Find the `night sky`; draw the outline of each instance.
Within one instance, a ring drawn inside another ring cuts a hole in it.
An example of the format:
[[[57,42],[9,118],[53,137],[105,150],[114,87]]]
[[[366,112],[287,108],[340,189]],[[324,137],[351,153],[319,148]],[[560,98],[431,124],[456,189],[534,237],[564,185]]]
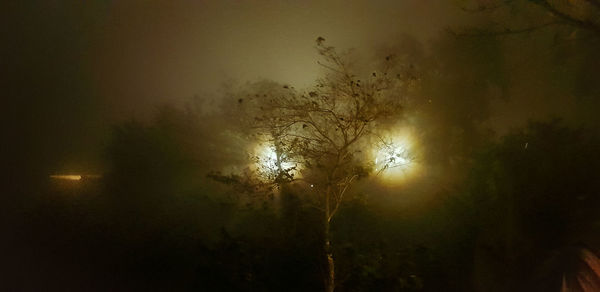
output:
[[[456,19],[456,12],[445,12],[450,5],[444,1],[425,3],[421,1],[359,2],[260,1],[256,2],[234,1],[184,1],[179,3],[159,1],[115,1],[84,3],[75,0],[4,3],[6,39],[3,49],[3,71],[9,74],[5,80],[11,93],[7,97],[15,115],[8,118],[10,123],[18,123],[38,150],[56,154],[55,158],[45,157],[52,166],[59,169],[82,169],[81,160],[97,162],[95,157],[107,128],[112,122],[132,118],[147,118],[158,104],[169,102],[180,104],[196,95],[215,95],[228,81],[245,82],[265,78],[300,86],[310,85],[318,76],[319,68],[315,60],[314,40],[318,35],[331,36],[336,45],[342,48],[357,48],[367,55],[380,46],[392,44],[406,32],[425,40]]]
[[[365,60],[375,59],[375,54],[398,45],[408,36],[421,42],[425,50],[441,50],[436,43],[449,28],[459,30],[470,24],[482,22],[482,16],[462,10],[460,5],[451,1],[331,1],[257,1],[184,1],[180,2],[148,1],[115,1],[83,3],[76,1],[34,1],[3,4],[6,42],[2,48],[6,87],[5,93],[9,104],[8,124],[19,124],[30,141],[25,143],[46,147],[44,152],[55,153],[57,158],[44,157],[55,169],[86,168],[81,163],[86,159],[91,165],[98,164],[97,153],[111,123],[132,118],[147,119],[158,105],[165,103],[181,104],[195,96],[218,98],[222,89],[232,82],[242,83],[266,78],[300,87],[307,87],[320,75],[313,43],[316,36],[323,36],[340,49],[356,49]],[[553,52],[548,52],[548,31],[535,35],[515,36],[502,53],[510,89],[509,98],[493,100],[495,110],[489,121],[495,127],[519,125],[528,119],[552,115],[577,118],[581,100],[565,89],[565,77],[543,76],[558,70],[572,70],[569,64],[558,64],[558,68],[548,68]],[[583,55],[571,56],[577,66],[585,66],[588,58]],[[583,107],[590,108],[589,100]]]
[[[299,1],[12,1],[0,4],[2,93],[3,169],[9,192],[4,198],[18,202],[5,217],[8,227],[16,230],[13,245],[44,236],[40,222],[52,217],[74,223],[86,207],[58,207],[39,198],[57,191],[47,186],[50,174],[87,174],[96,182],[91,191],[66,187],[69,192],[115,193],[129,198],[123,210],[105,214],[109,199],[91,203],[100,226],[116,226],[130,219],[120,211],[151,219],[152,208],[135,207],[137,201],[152,206],[182,204],[189,214],[246,204],[246,199],[221,204],[216,194],[239,192],[206,179],[247,169],[248,153],[258,149],[249,139],[252,129],[244,116],[251,112],[252,98],[291,88],[312,97],[328,71],[317,49],[321,37],[343,55],[357,77],[366,79],[391,56],[414,86],[401,92],[405,102],[396,121],[383,123],[386,133],[403,134],[419,164],[418,170],[408,178],[380,184],[362,180],[352,190],[358,194],[379,194],[387,199],[375,199],[379,216],[397,219],[393,210],[421,204],[412,211],[422,217],[393,225],[413,231],[427,226],[438,231],[451,227],[426,223],[432,207],[457,194],[496,194],[457,200],[456,208],[446,212],[467,214],[451,222],[483,220],[478,230],[499,229],[514,223],[491,224],[476,211],[469,213],[459,208],[478,209],[477,203],[513,191],[522,201],[548,192],[549,206],[513,211],[539,215],[544,224],[523,228],[535,238],[525,242],[511,241],[514,246],[535,246],[546,239],[548,226],[575,226],[579,220],[600,223],[591,210],[559,201],[556,189],[580,199],[598,196],[598,128],[600,124],[600,3],[596,0],[559,1],[503,0]],[[207,238],[217,237],[219,226],[232,234],[245,211],[229,211],[212,226],[211,219],[172,219],[198,223]],[[168,202],[140,197],[138,193],[164,192],[209,194],[210,203]],[[500,249],[492,236],[482,231],[464,240],[472,245],[459,250],[475,250],[467,256],[488,261],[478,248]],[[463,284],[493,271],[470,269],[456,291],[486,291],[483,279],[468,290]],[[167,227],[150,220],[128,228],[161,234]],[[581,236],[591,251],[598,252],[600,240]],[[581,233],[564,235],[563,241],[598,230],[581,228]],[[353,231],[333,227],[349,241]],[[138,237],[123,238],[124,246],[137,244]],[[423,240],[440,243],[429,229]],[[227,262],[224,258],[202,258],[205,263]],[[115,280],[113,288],[126,289],[133,287]],[[364,291],[358,283],[355,290],[339,285],[340,291]],[[261,286],[252,291],[268,291],[277,284]],[[164,184],[153,185],[164,174],[170,175]],[[31,216],[46,207],[59,210]],[[178,212],[161,210],[169,220]],[[521,201],[510,198],[506,206],[519,205]],[[88,238],[112,238],[110,232]],[[38,249],[33,243],[20,254]],[[138,271],[133,263],[124,273]],[[71,243],[83,251],[86,243]],[[365,215],[353,205],[346,209]],[[75,212],[60,216],[62,208]],[[82,276],[94,278],[96,269]],[[340,273],[348,272],[342,259]],[[344,213],[341,220],[351,220],[352,216]],[[423,269],[416,272],[436,278]],[[439,252],[458,255],[458,250]],[[26,260],[36,265],[35,255]],[[55,259],[47,256],[42,266]],[[379,278],[392,277],[380,271]],[[191,182],[196,174],[201,182]],[[562,180],[561,187],[550,187]],[[451,256],[437,259],[448,262]],[[85,224],[80,230],[93,229]]]

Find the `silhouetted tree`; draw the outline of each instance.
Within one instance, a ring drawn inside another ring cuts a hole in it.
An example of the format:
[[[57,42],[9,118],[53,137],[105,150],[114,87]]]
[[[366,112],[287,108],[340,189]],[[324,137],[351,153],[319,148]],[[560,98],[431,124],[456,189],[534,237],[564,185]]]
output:
[[[325,253],[325,281],[326,291],[333,291],[335,287],[334,259],[331,246],[330,224],[353,182],[375,170],[367,152],[378,145],[394,148],[380,133],[400,118],[407,88],[411,84],[405,74],[398,70],[392,56],[387,56],[382,70],[371,72],[364,79],[354,74],[346,60],[332,47],[324,45],[324,38],[318,38],[316,47],[323,60],[320,64],[327,70],[326,76],[318,80],[314,88],[306,92],[299,92],[287,85],[275,87],[273,83],[265,83],[253,94],[248,94],[243,98],[235,98],[237,105],[251,107],[246,113],[250,115],[245,121],[252,124],[257,138],[267,142],[273,154],[269,157],[256,159],[257,167],[253,177],[211,175],[216,179],[233,184],[239,183],[256,187],[266,187],[294,182],[303,187],[306,195],[303,199],[322,212],[323,246]],[[380,165],[380,169],[394,166],[406,159],[398,159],[402,154],[398,153]]]

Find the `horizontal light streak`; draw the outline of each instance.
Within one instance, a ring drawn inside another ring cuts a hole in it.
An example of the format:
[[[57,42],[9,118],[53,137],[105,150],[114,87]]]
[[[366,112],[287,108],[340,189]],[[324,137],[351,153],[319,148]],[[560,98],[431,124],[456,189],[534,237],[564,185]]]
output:
[[[83,179],[97,179],[101,178],[101,175],[93,174],[53,174],[49,176],[51,179],[60,180],[75,181],[79,181]]]

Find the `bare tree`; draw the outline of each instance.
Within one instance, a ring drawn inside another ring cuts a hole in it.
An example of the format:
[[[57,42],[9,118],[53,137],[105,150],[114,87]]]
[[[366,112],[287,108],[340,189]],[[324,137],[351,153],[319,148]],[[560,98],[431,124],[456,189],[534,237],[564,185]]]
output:
[[[324,240],[323,245],[326,257],[326,275],[324,279],[326,291],[333,291],[335,287],[335,269],[331,243],[330,224],[353,183],[376,170],[369,154],[369,150],[387,140],[379,135],[379,130],[389,126],[393,120],[398,120],[401,116],[406,90],[414,81],[401,72],[401,66],[395,62],[393,56],[386,57],[381,70],[370,72],[364,78],[354,75],[345,59],[333,47],[325,45],[323,37],[318,37],[316,47],[323,61],[319,63],[327,72],[310,91],[300,92],[289,86],[263,86],[260,91],[237,100],[241,104],[255,108],[248,113],[256,113],[251,121],[257,135],[270,144],[271,157],[263,158],[257,157],[256,162],[263,164],[257,174],[262,174],[262,183],[253,184],[264,186],[265,182],[280,185],[293,182],[306,188],[306,200],[314,207],[322,211]],[[379,170],[406,162],[408,157],[399,159],[405,152],[400,153],[388,157]]]
[[[590,32],[596,36],[600,36],[600,1],[596,0],[495,0],[488,1],[477,0],[468,2],[462,6],[463,11],[479,13],[495,13],[500,10],[517,11],[530,11],[535,12],[527,18],[529,23],[522,23],[515,25],[510,25],[505,22],[496,23],[492,23],[490,27],[464,29],[460,31],[451,30],[452,33],[459,35],[471,35],[475,36],[488,35],[507,35],[525,33],[556,26],[568,26]]]

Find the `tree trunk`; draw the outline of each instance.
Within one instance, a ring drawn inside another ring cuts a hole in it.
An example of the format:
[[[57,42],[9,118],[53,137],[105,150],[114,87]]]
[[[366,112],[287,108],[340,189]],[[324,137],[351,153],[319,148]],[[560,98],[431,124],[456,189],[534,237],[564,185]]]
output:
[[[327,262],[325,279],[325,292],[333,292],[335,288],[335,275],[334,262],[332,250],[331,246],[330,225],[330,194],[331,190],[329,186],[328,187],[325,200],[325,204],[324,239],[325,240],[324,249],[325,253]]]
[[[328,255],[327,253],[328,267],[329,272],[328,275],[328,280],[326,290],[328,292],[333,292],[335,288],[335,284],[334,279],[335,279],[334,270],[334,262],[333,257],[331,253],[329,253]]]
[[[325,232],[325,246],[324,246],[327,263],[326,269],[325,288],[325,292],[333,292],[335,288],[335,274],[333,254],[332,252],[330,240],[329,223],[330,222],[326,221]]]

